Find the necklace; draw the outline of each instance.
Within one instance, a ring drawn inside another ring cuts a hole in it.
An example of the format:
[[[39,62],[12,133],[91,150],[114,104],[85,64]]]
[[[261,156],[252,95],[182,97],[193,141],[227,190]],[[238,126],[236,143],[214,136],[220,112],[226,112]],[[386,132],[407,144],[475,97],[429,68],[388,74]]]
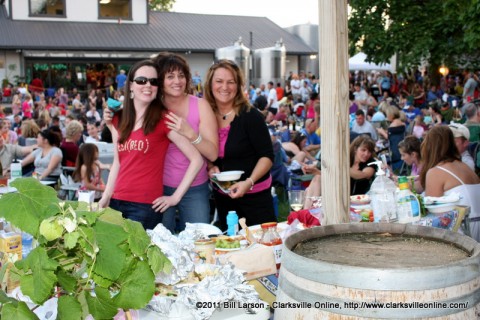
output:
[[[220,115],[221,115],[223,120],[227,120],[225,119],[235,110],[232,109],[231,111],[225,114],[220,113]]]
[[[139,124],[139,122],[143,120],[144,114],[141,114],[143,115],[139,117],[135,122],[134,126],[137,126],[135,125]]]

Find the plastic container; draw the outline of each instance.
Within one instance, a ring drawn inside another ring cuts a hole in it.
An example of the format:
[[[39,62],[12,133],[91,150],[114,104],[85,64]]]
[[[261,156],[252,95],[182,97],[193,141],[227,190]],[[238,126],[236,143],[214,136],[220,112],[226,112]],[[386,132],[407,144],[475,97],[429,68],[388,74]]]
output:
[[[215,262],[214,256],[215,250],[215,240],[211,239],[199,239],[194,242],[195,248],[194,246],[194,250],[197,254],[198,258],[198,262],[203,263],[214,264]]]
[[[227,235],[229,236],[233,236],[237,234],[239,229],[238,225],[238,221],[239,219],[237,213],[234,211],[229,211],[226,218],[228,228],[227,231]]]
[[[417,198],[409,188],[408,182],[406,177],[400,176],[398,180],[400,190],[397,194],[397,206],[398,222],[403,223],[409,223],[419,219],[420,217],[420,204]]]
[[[368,164],[376,164],[378,169],[377,170],[376,177],[371,186],[369,193],[371,200],[371,206],[373,210],[374,218],[374,222],[392,222],[398,220],[396,209],[396,187],[393,181],[385,176],[385,172],[381,169],[382,161],[376,161]]]
[[[281,265],[281,259],[283,244],[282,240],[277,230],[277,222],[270,222],[261,224],[262,234],[260,239],[260,243],[267,246],[272,246],[273,248],[277,270],[279,270]]]
[[[17,162],[13,162],[12,164],[11,162],[10,169],[11,179],[14,180],[17,178],[21,178],[22,176],[22,168],[21,163]]]

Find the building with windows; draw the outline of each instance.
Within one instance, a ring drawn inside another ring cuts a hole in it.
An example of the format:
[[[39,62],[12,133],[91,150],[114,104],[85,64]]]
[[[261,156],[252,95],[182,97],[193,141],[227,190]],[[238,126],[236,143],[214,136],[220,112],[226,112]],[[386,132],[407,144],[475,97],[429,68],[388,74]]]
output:
[[[191,66],[192,72],[198,71],[203,80],[209,66],[215,61],[215,51],[219,48],[231,46],[241,37],[245,46],[253,51],[274,46],[280,40],[286,48],[285,70],[305,70],[304,60],[318,52],[299,37],[278,26],[266,17],[256,17],[190,14],[184,13],[150,11],[146,0],[0,0],[0,78],[13,83],[21,81],[28,83],[35,78],[41,78],[46,87],[76,87],[81,90],[106,86],[110,84],[120,69],[128,69],[131,64],[140,59],[149,57],[161,51],[170,51],[183,54]]]

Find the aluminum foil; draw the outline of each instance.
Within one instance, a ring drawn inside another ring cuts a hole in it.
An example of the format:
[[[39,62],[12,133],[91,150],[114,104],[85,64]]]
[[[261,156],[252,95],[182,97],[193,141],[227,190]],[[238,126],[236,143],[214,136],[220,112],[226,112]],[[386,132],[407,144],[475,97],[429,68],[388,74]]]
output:
[[[210,318],[217,307],[223,305],[223,303],[231,301],[241,303],[259,303],[259,296],[253,286],[244,283],[245,279],[242,273],[231,264],[220,266],[217,274],[204,278],[201,282],[191,286],[185,286],[178,288],[179,295],[176,299],[191,309],[196,320],[202,320]],[[255,310],[247,309],[244,311],[252,313]],[[203,308],[197,308],[198,304],[203,304]],[[210,306],[208,308],[208,302],[212,302]],[[207,301],[207,308],[204,307]]]
[[[171,273],[159,272],[156,276],[156,283],[162,283],[168,285],[173,285],[187,278],[190,273],[194,270],[194,266],[193,259],[195,255],[194,250],[194,245],[192,239],[181,239],[175,236],[161,224],[159,224],[152,230],[147,230],[147,232],[151,238],[152,242],[159,247],[166,256],[171,262],[173,267]]]
[[[202,320],[209,319],[217,308],[221,308],[225,302],[242,303],[256,303],[260,302],[258,294],[253,286],[244,283],[245,279],[240,271],[231,264],[225,265],[209,265],[211,275],[204,278],[201,282],[194,284],[181,284],[173,287],[178,293],[177,297],[154,296],[145,309],[156,312],[167,318],[179,317],[188,319],[189,316],[196,320]],[[201,273],[205,272],[206,266],[202,264],[201,268],[196,268],[196,272]],[[245,312],[252,313],[256,313],[254,309],[245,309]]]
[[[178,234],[178,238],[182,241],[194,241],[200,239],[208,238],[211,234],[221,234],[220,229],[211,225],[206,224],[202,223],[186,223],[186,226],[184,230]]]

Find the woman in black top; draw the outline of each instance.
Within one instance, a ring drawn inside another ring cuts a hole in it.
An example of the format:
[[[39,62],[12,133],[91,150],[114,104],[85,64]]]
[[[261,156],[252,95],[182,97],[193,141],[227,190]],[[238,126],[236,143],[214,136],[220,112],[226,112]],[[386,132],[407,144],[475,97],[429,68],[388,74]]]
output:
[[[376,166],[374,165],[368,166],[368,164],[374,161],[375,151],[375,143],[368,135],[360,135],[351,142],[350,149],[350,182],[351,186],[350,195],[357,195],[364,194],[368,192],[376,170]]]
[[[236,64],[228,60],[220,60],[219,62],[211,66],[206,77],[205,90],[205,97],[212,107],[216,115],[219,131],[219,158],[213,163],[208,164],[210,178],[215,173],[233,170],[240,170],[245,171],[240,180],[229,188],[230,192],[226,194],[214,187],[214,194],[220,222],[221,229],[226,230],[226,216],[229,210],[235,210],[239,217],[245,217],[247,225],[254,225],[266,222],[276,221],[271,193],[271,183],[272,179],[270,173],[274,157],[271,139],[263,117],[260,112],[251,106],[242,91],[244,84],[243,74]]]

